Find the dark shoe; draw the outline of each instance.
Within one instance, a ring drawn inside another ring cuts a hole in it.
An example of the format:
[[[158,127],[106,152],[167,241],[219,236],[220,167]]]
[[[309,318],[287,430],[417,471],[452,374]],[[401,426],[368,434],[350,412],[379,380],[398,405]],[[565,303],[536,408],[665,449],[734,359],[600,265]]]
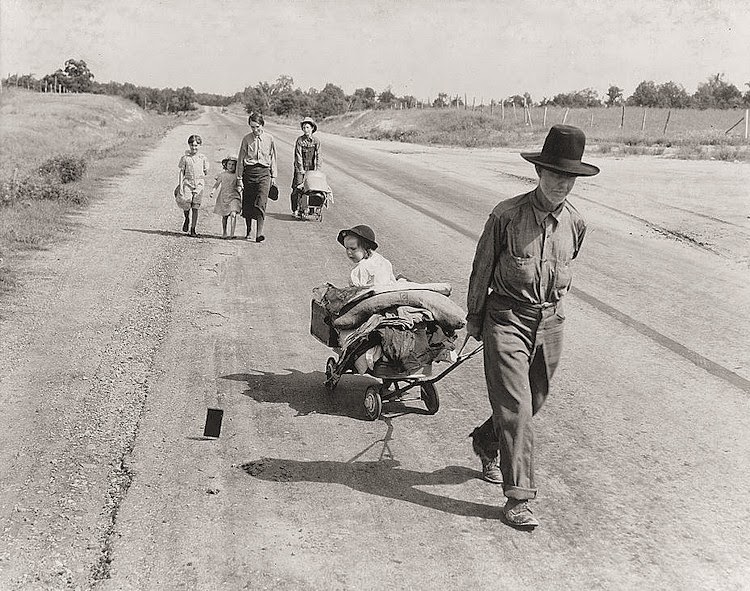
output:
[[[530,508],[528,500],[508,499],[503,509],[503,514],[507,523],[513,527],[532,528],[539,526],[539,522],[534,516]]]
[[[480,444],[478,440],[478,427],[470,435],[472,438],[472,447],[475,454],[480,458],[482,465],[482,476],[485,481],[495,484],[502,484],[503,481],[500,466],[499,452],[484,449]]]
[[[189,236],[194,237],[198,236],[197,235],[195,231],[195,229],[190,229]]]
[[[256,242],[258,242],[259,243],[264,241],[265,240],[265,236],[263,235],[259,235],[258,237],[257,235]]]
[[[183,225],[182,230],[184,232],[188,232],[189,228],[189,220],[190,219],[186,218]]]

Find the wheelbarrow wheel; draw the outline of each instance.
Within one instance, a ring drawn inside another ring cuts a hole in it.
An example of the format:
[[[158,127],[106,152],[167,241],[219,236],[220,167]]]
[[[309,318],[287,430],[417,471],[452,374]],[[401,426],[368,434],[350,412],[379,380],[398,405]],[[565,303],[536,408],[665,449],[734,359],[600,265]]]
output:
[[[380,394],[380,387],[377,385],[371,385],[366,388],[363,404],[366,420],[374,421],[378,419],[382,411],[382,400]]]
[[[340,378],[336,373],[336,367],[337,363],[335,358],[331,357],[326,361],[326,367],[325,371],[326,377],[325,386],[329,393],[333,393],[337,386]]]
[[[426,383],[421,385],[421,398],[424,403],[429,414],[436,414],[439,409],[439,396],[436,387],[433,383]]]

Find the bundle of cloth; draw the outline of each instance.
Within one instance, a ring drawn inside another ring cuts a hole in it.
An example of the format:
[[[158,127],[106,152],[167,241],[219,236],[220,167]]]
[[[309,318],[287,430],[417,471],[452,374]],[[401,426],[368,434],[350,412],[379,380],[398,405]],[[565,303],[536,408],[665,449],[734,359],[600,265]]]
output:
[[[345,368],[352,367],[361,373],[390,374],[411,374],[420,373],[434,362],[455,360],[456,331],[465,325],[465,312],[450,299],[451,287],[448,283],[433,283],[423,284],[400,280],[395,283],[375,286],[338,288],[330,284],[313,289],[313,298],[328,311],[330,323],[338,332],[341,351],[339,365]]]

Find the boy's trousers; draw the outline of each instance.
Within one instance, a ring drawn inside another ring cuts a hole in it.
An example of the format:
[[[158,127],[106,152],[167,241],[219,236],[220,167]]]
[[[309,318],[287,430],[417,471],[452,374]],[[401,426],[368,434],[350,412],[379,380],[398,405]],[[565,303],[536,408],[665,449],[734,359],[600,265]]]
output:
[[[488,297],[483,325],[484,365],[489,398],[493,414],[479,429],[477,435],[486,449],[499,449],[504,492],[506,497],[517,499],[534,499],[537,492],[534,480],[532,418],[544,404],[549,391],[549,384],[556,369],[561,355],[564,315],[561,303],[537,305],[527,304],[493,293]]]

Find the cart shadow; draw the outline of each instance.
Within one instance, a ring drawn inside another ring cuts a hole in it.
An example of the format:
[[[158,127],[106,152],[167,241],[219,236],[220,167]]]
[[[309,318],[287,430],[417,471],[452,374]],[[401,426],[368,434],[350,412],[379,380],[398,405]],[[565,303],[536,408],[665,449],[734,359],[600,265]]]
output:
[[[424,491],[417,487],[440,485],[459,485],[476,479],[476,471],[460,466],[449,466],[429,473],[399,468],[401,463],[394,459],[360,462],[304,461],[275,458],[263,458],[245,463],[239,467],[249,475],[262,480],[280,482],[309,482],[339,484],[360,492],[409,503],[459,516],[501,520],[501,512],[498,506],[460,500]]]
[[[337,416],[347,416],[358,417],[361,400],[355,396],[347,396],[345,390],[339,388],[332,394],[327,391],[324,385],[326,377],[324,372],[316,371],[307,373],[292,369],[284,369],[285,373],[277,373],[250,369],[245,373],[230,374],[220,377],[224,379],[245,382],[247,387],[242,394],[261,403],[287,404],[297,412],[297,416],[305,416],[313,413]],[[350,380],[351,389],[355,389],[355,382],[360,382],[359,388],[363,391],[371,381],[364,378]]]
[[[221,379],[245,382],[247,387],[242,394],[259,402],[276,404],[285,403],[297,412],[297,416],[305,416],[313,413],[354,418],[365,420],[363,406],[364,392],[368,386],[376,382],[370,377],[355,375],[348,375],[341,380],[333,393],[328,392],[324,385],[326,377],[324,372],[316,371],[307,373],[292,369],[286,368],[284,374],[251,369],[246,372],[221,376]],[[428,414],[425,409],[412,407],[395,400],[384,404],[383,415]]]

